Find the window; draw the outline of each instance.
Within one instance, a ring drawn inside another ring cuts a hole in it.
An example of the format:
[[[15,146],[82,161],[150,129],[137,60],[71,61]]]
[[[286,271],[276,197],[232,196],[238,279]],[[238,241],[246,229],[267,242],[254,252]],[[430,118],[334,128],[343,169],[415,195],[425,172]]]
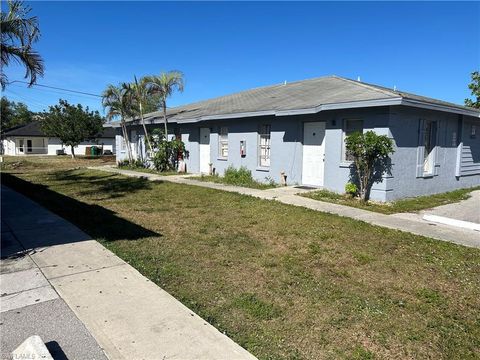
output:
[[[220,127],[219,132],[218,140],[219,152],[219,157],[224,159],[228,158],[228,128],[226,127]]]
[[[19,152],[23,153],[24,151],[24,141],[25,140],[21,139],[19,141]]]
[[[32,150],[32,141],[33,140],[29,139],[27,141],[27,152],[32,152],[33,148]]]
[[[343,136],[342,161],[347,162],[351,162],[354,160],[352,155],[347,152],[346,150],[345,141],[347,136],[355,132],[362,132],[363,134],[363,120],[353,119],[345,119],[344,122]]]
[[[259,151],[258,149],[259,157],[259,166],[264,167],[270,167],[270,146],[271,142],[270,139],[271,127],[268,123],[263,125],[261,125],[259,133]]]
[[[437,136],[436,137],[437,129],[437,121],[425,120],[424,123],[424,127],[423,131],[424,137],[423,141],[424,147],[424,153],[423,170],[424,174],[433,174],[435,157],[436,140]]]
[[[476,138],[476,126],[477,125],[473,124],[471,126],[470,134],[470,138]]]

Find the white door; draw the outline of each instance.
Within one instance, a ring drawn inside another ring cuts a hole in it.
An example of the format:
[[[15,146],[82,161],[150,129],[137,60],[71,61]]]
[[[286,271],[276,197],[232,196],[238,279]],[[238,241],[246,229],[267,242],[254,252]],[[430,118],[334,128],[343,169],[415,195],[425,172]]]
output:
[[[323,186],[324,180],[324,166],[325,144],[325,122],[308,122],[304,124],[303,158],[302,177],[302,182],[304,185]]]
[[[200,172],[203,173],[208,174],[210,166],[209,167],[210,159],[210,129],[208,128],[200,128],[200,143],[199,141],[200,147],[199,155],[200,159]]]
[[[132,157],[135,159],[137,159],[138,154],[137,141],[137,134],[136,130],[131,130],[130,135],[131,148],[132,152]]]

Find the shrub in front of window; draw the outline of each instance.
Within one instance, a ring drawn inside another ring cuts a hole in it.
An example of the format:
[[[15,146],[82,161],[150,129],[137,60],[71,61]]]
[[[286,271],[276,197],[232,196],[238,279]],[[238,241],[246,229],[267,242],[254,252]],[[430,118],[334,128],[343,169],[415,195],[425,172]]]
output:
[[[359,195],[363,201],[368,201],[371,187],[374,182],[381,181],[382,175],[386,172],[390,172],[390,166],[389,155],[394,153],[393,145],[393,141],[385,135],[378,135],[372,131],[368,131],[364,133],[355,132],[347,136],[346,141],[346,149],[353,158],[354,161],[352,171],[355,179],[359,186]]]

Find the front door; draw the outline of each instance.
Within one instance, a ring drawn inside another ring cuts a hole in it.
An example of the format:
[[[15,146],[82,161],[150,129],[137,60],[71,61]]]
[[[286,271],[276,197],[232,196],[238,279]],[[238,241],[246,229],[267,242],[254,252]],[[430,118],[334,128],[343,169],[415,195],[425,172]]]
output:
[[[136,130],[131,130],[130,134],[130,138],[132,153],[132,157],[135,159],[137,159],[138,153],[137,138],[137,134]]]
[[[303,158],[302,177],[302,182],[304,185],[323,186],[324,180],[324,167],[325,145],[325,122],[308,122],[304,124]]]
[[[210,170],[210,129],[208,128],[200,128],[200,143],[199,141],[200,147],[199,155],[200,159],[200,172],[203,173],[208,174]]]

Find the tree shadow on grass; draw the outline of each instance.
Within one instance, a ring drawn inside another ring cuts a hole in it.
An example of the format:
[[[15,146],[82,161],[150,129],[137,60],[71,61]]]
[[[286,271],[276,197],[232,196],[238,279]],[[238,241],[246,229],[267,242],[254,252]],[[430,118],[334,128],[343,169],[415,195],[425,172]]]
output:
[[[158,237],[162,235],[138,225],[116,215],[116,213],[99,205],[91,204],[87,204],[49,189],[46,185],[34,184],[6,173],[2,173],[2,177],[3,185],[24,195],[65,219],[74,224],[95,239],[102,239],[108,241],[123,240],[135,240],[147,237]],[[120,185],[123,191],[128,192],[133,190],[126,185]],[[139,183],[134,181],[134,188],[139,189]],[[118,179],[105,179],[105,181],[117,181]],[[135,180],[126,178],[121,180]],[[114,192],[119,190],[114,188]]]
[[[151,182],[145,177],[135,178],[137,177],[130,177],[118,176],[118,174],[106,174],[98,175],[79,173],[74,170],[71,170],[55,172],[54,175],[57,181],[75,182],[75,184],[85,184],[84,190],[80,191],[78,195],[87,196],[96,195],[95,200],[102,200],[122,197],[136,191],[146,189],[151,189]]]

